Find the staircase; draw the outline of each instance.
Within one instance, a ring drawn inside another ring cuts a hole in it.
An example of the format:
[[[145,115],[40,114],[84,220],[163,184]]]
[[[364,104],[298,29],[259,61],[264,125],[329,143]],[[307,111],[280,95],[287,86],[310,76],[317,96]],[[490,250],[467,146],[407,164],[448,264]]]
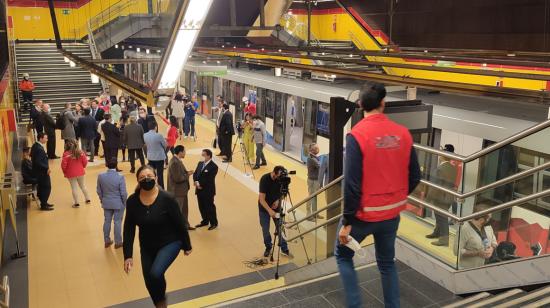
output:
[[[56,113],[63,109],[65,103],[70,102],[74,103],[83,98],[92,98],[98,96],[102,89],[101,84],[92,84],[90,73],[86,70],[79,67],[70,67],[69,63],[64,62],[64,57],[57,49],[55,44],[51,43],[20,43],[16,45],[16,56],[17,62],[18,80],[21,80],[24,73],[28,73],[36,88],[34,91],[34,99],[41,99],[52,107],[52,113]],[[91,59],[91,53],[88,45],[84,44],[74,43],[72,44],[64,44],[63,48],[84,59]],[[26,111],[20,113],[20,122],[25,122],[30,114]],[[19,101],[23,102],[21,96]]]
[[[550,285],[542,288],[529,291],[525,291],[518,288],[513,289],[500,293],[492,294],[485,292],[480,293],[464,299],[455,301],[442,307],[445,308],[458,308],[462,307],[475,308],[494,308],[523,307],[527,308],[544,307],[550,307]]]

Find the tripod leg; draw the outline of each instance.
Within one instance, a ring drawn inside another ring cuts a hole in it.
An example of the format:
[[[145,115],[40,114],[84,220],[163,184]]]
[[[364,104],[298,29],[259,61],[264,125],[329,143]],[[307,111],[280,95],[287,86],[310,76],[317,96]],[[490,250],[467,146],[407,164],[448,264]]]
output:
[[[308,265],[311,264],[311,261],[308,255],[308,253],[305,244],[303,236],[300,236],[300,240],[302,244],[307,261]],[[296,226],[299,234],[301,233],[300,228],[298,223]],[[295,221],[297,220],[295,212],[293,212],[294,219]]]

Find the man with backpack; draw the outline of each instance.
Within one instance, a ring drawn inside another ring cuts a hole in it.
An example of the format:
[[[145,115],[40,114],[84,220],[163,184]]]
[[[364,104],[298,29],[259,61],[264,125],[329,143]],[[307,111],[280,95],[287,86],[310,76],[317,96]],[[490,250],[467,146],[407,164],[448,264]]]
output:
[[[47,155],[49,159],[57,159],[61,157],[55,155],[56,141],[56,135],[55,131],[56,127],[56,122],[51,115],[51,110],[49,104],[43,104],[42,111],[40,117],[43,124],[45,134],[48,136],[47,145]]]

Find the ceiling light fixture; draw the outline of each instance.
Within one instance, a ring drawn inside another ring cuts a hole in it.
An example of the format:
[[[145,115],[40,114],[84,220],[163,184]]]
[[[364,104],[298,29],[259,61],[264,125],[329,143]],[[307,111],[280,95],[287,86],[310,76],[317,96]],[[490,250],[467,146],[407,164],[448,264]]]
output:
[[[150,54],[150,49],[146,49],[146,54]]]
[[[118,43],[117,45],[116,43],[114,47],[116,48],[114,49],[116,49],[120,48],[119,47]]]
[[[92,73],[91,74],[91,82],[95,84],[98,84],[99,82],[100,81],[98,76]]]
[[[135,50],[138,52],[142,51],[141,50],[139,47]]]

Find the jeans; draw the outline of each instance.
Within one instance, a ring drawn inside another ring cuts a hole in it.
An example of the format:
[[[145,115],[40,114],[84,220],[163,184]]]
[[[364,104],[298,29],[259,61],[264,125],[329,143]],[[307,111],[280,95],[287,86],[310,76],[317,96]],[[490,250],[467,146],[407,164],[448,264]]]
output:
[[[124,208],[119,210],[109,209],[104,209],[104,221],[103,230],[105,243],[111,242],[110,233],[111,229],[111,225],[114,219],[114,238],[116,244],[120,244],[123,242],[122,239],[121,229],[123,216],[124,212]]]
[[[195,137],[195,117],[187,117],[187,115],[184,119],[184,132],[185,136],[189,136],[189,133],[191,133],[191,136]]]
[[[256,166],[260,166],[260,164],[267,164],[265,156],[263,152],[264,145],[261,143],[256,143]]]
[[[73,198],[74,204],[79,204],[78,188],[81,188],[80,189],[84,195],[86,201],[90,200],[90,198],[86,187],[84,181],[84,176],[80,176],[80,177],[69,178],[70,185]]]
[[[272,219],[267,211],[260,209],[259,212],[259,219],[262,231],[264,242],[265,247],[267,250],[272,248],[272,238],[270,232],[270,220]],[[285,239],[278,235],[279,240],[278,244],[283,252],[288,252],[288,247],[287,243]],[[274,223],[276,227],[278,223],[279,219],[273,218]]]
[[[85,152],[89,152],[90,154],[89,158],[92,163],[94,159],[95,147],[95,143],[94,139],[89,139],[81,138],[82,150]]]
[[[175,241],[163,247],[157,251],[149,251],[146,249],[141,249],[141,257],[142,269],[145,282],[147,288],[153,302],[156,304],[165,300],[166,286],[166,281],[164,275],[168,268],[178,256],[182,246],[182,241]]]
[[[308,179],[307,182],[309,195],[312,195],[319,190],[319,181],[317,180]],[[310,214],[316,211],[317,211],[317,196],[308,201],[307,209],[307,213]]]
[[[166,161],[162,160],[157,161],[149,160],[149,165],[155,169],[158,181],[157,180],[158,185],[162,187],[164,190],[164,166],[165,162]]]
[[[131,166],[131,170],[135,170],[135,165],[136,153],[139,158],[142,167],[145,163],[144,154],[142,149],[128,149],[129,153],[128,152],[130,164]]]
[[[364,222],[356,220],[352,223],[352,229],[350,235],[360,243],[369,235],[373,234],[375,246],[377,264],[380,272],[385,306],[387,308],[400,308],[398,276],[394,261],[395,253],[395,242],[397,230],[399,225],[400,217],[393,218],[395,219],[378,222]],[[361,294],[358,280],[353,261],[354,251],[347,247],[340,244],[337,236],[335,247],[335,254],[346,297],[347,307],[362,307]],[[341,230],[342,224],[341,221],[337,230]]]

